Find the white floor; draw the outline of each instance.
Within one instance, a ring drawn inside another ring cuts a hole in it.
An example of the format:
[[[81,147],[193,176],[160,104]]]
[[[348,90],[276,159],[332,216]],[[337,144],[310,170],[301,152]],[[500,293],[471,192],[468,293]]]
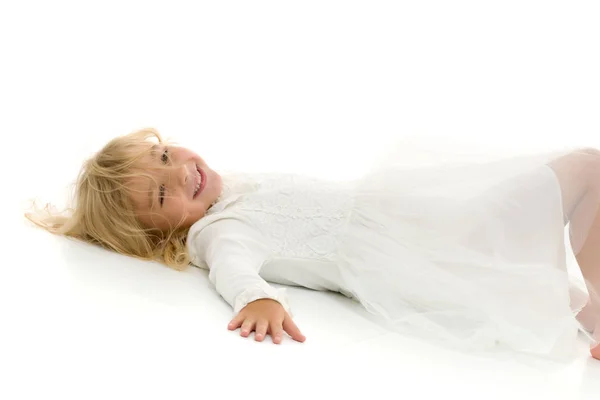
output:
[[[89,246],[60,239],[21,224],[14,235],[28,237],[27,242],[9,249],[23,255],[19,264],[0,269],[2,286],[2,381],[0,399],[38,399],[56,396],[65,399],[198,398],[207,394],[214,398],[314,398],[362,396],[376,396],[382,398],[441,399],[451,395],[465,399],[596,399],[600,386],[600,363],[590,358],[582,339],[581,358],[571,365],[557,365],[543,361],[521,360],[506,352],[486,358],[454,353],[385,332],[363,317],[354,303],[338,295],[289,288],[296,322],[308,338],[304,345],[287,340],[281,345],[244,339],[225,329],[232,312],[211,288],[204,271],[194,269],[180,273],[155,264],[135,261]]]

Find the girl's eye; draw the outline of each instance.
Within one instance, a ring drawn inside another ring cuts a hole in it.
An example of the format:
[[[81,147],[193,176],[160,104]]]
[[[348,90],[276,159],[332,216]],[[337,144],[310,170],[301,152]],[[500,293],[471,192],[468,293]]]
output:
[[[164,202],[165,185],[160,185],[159,192],[159,200],[161,208]]]
[[[166,147],[161,157],[161,161],[166,165],[169,159],[168,153],[168,149]]]

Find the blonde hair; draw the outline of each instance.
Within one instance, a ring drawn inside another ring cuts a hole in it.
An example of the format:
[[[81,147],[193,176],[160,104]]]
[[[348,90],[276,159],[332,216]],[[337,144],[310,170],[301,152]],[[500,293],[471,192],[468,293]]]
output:
[[[157,130],[149,128],[144,129],[113,139],[91,158],[85,162],[75,185],[74,201],[75,207],[68,209],[61,213],[56,212],[48,204],[44,209],[24,214],[28,219],[38,226],[52,233],[92,243],[121,254],[144,260],[158,261],[176,270],[183,270],[190,264],[186,244],[188,229],[182,229],[176,226],[165,232],[144,227],[136,216],[130,194],[131,190],[128,183],[132,178],[145,175],[140,171],[136,171],[136,163],[151,151],[153,146],[164,142]]]

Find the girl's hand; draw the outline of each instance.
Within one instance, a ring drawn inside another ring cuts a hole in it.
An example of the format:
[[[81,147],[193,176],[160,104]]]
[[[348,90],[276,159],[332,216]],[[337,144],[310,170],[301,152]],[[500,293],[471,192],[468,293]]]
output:
[[[280,303],[271,299],[260,299],[250,303],[240,311],[238,315],[229,323],[228,330],[235,330],[241,326],[240,336],[244,337],[248,337],[251,332],[255,330],[255,340],[261,342],[263,341],[267,333],[271,335],[273,343],[280,344],[282,339],[283,331],[287,332],[293,339],[299,342],[304,342],[305,338]]]

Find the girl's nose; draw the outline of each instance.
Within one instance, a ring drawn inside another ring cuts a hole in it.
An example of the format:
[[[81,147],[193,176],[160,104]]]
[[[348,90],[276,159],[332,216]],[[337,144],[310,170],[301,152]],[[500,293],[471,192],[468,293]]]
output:
[[[179,172],[179,182],[180,180],[181,185],[185,187],[189,178],[189,174],[185,165],[181,165],[181,166],[178,172]]]

